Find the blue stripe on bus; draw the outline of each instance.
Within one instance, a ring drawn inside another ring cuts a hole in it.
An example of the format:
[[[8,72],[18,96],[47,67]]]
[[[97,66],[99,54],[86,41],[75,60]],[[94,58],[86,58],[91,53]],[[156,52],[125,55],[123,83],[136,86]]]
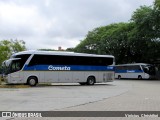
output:
[[[22,70],[28,71],[32,70],[43,71],[114,71],[114,67],[112,66],[87,66],[71,65],[37,65],[31,66],[25,65],[24,69]]]
[[[142,73],[144,71],[140,70],[115,70],[115,73]]]

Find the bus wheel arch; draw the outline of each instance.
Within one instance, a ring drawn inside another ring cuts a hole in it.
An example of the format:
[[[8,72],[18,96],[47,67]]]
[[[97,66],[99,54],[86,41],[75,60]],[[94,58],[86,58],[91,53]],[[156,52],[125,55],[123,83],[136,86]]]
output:
[[[87,85],[94,85],[96,83],[96,79],[95,76],[89,76],[87,79],[87,83],[86,81]]]
[[[35,76],[30,76],[29,78],[28,76],[27,83],[28,85],[32,86],[36,86],[38,82],[38,78]]]
[[[142,78],[142,76],[140,75],[138,75],[138,79],[141,80]]]
[[[121,75],[118,75],[118,79],[121,79]]]

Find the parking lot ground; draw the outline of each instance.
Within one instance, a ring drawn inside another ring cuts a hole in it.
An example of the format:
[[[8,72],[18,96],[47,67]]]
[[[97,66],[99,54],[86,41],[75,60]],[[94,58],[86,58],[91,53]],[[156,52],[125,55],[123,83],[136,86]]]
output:
[[[40,85],[35,87],[23,88],[1,88],[0,91],[1,96],[0,101],[0,110],[3,111],[47,111],[58,110],[71,107],[74,106],[84,105],[90,103],[103,100],[104,99],[122,94],[128,91],[133,86],[126,86],[125,84],[118,82],[113,82],[105,84],[104,83],[93,85],[95,86],[82,86],[78,84],[62,84],[44,85]]]
[[[89,104],[73,107],[64,110],[77,110],[79,111],[86,110],[86,107],[88,111],[160,111],[160,81],[158,80],[116,80],[116,82],[120,82],[122,84],[130,85],[133,87],[129,91],[119,95],[108,98],[104,100]]]
[[[81,92],[77,96],[78,91],[76,93],[72,92],[72,96],[67,96],[74,100],[70,102],[72,102],[78,97],[79,100],[82,101],[82,99],[79,99],[79,97],[83,98],[87,98],[91,99],[88,101],[93,100],[90,102],[84,102],[84,104],[75,104],[71,106],[66,106],[60,107],[56,109],[51,109],[49,110],[68,111],[160,111],[160,92],[159,94],[160,88],[160,80],[116,80],[112,83],[104,85],[86,86],[79,86]],[[160,118],[151,118],[147,117],[141,118],[130,117],[132,118],[116,117],[111,117],[107,118],[101,117],[90,117],[82,118],[78,117],[76,118],[74,117],[68,118],[58,117],[60,118],[55,118],[53,119],[62,120],[64,119],[69,120],[84,120],[82,119],[89,120],[118,120],[139,120],[139,119],[144,120],[148,120],[152,119],[157,120]],[[56,86],[56,88],[61,89],[68,91],[68,89],[72,91],[77,89],[78,85],[73,85],[69,86]],[[38,120],[45,119],[50,120],[54,118],[37,118]],[[64,100],[67,100],[67,97],[63,97]],[[95,99],[97,98],[102,98],[100,99]],[[58,101],[61,102],[65,102],[63,101]],[[101,95],[97,94],[101,93]],[[61,97],[64,95],[60,95]],[[28,118],[24,118],[26,119],[28,120]],[[42,88],[37,88],[40,89]]]

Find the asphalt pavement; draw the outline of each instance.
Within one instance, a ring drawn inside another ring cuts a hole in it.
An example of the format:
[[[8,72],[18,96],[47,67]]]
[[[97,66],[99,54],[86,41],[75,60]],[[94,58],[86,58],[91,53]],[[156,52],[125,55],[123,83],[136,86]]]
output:
[[[75,106],[83,105],[103,100],[104,99],[116,96],[124,93],[131,89],[131,86],[129,85],[126,86],[125,84],[118,82],[109,82],[111,83],[103,84],[105,83],[100,84],[96,84],[93,86],[87,86],[89,85],[82,86],[78,84],[55,84],[48,86],[49,85],[38,86],[30,88],[1,88],[0,91],[1,96],[0,101],[0,111],[49,111],[58,110]]]
[[[42,111],[40,110],[59,111],[160,111],[160,93],[159,95],[160,87],[160,80],[116,80],[108,84],[99,84],[92,86],[80,86],[77,84],[57,85],[42,87],[29,88],[21,89],[0,89],[1,94],[2,96],[0,100],[1,104],[0,105],[0,110],[37,110]],[[157,120],[160,118],[141,117],[139,118],[133,117],[128,118],[122,117],[85,117],[87,118],[81,117],[68,117],[66,118],[62,117],[55,118],[53,119],[61,120],[65,119],[68,120],[84,120],[82,119],[89,120],[127,120],[133,120],[137,119],[144,120],[148,120],[152,119]],[[36,118],[36,119],[40,120],[45,119],[50,120],[54,118]],[[29,120],[31,118],[23,118]],[[21,119],[19,118],[13,118],[16,119]],[[7,94],[7,97],[4,96]]]

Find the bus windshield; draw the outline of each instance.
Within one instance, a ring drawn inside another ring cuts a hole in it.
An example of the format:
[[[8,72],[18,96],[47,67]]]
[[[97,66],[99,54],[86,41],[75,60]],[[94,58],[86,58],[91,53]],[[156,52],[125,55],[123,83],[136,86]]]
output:
[[[148,74],[151,75],[155,75],[156,74],[156,70],[154,66],[152,65],[142,65],[143,71]]]
[[[13,58],[15,59],[10,59],[6,61],[4,61],[2,66],[3,66],[4,71],[3,71],[6,76],[7,74],[15,72],[21,70],[23,66],[22,66],[21,62],[21,58]]]
[[[11,73],[21,70],[23,67],[28,58],[29,58],[30,54],[26,54],[22,55],[13,56],[8,60],[4,61],[2,65],[3,67],[3,73],[6,75],[10,73]]]

